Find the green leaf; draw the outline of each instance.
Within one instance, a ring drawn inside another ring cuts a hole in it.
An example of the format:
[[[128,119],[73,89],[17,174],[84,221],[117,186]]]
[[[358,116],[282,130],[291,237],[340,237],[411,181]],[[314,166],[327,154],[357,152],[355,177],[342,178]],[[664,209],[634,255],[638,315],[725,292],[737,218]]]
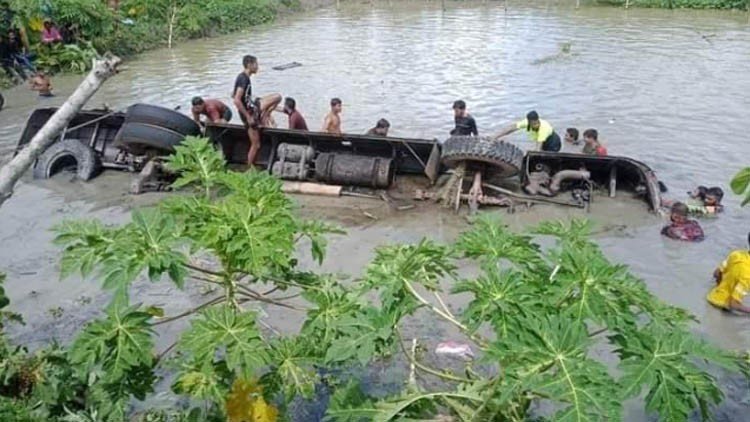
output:
[[[748,167],[743,169],[736,174],[732,180],[730,185],[732,190],[735,194],[740,195],[744,194],[746,195],[742,203],[742,207],[750,203],[750,167]]]
[[[407,412],[417,410],[417,416],[422,409],[414,409],[415,405],[421,406],[428,405],[427,409],[431,409],[438,401],[444,401],[456,412],[458,408],[462,417],[469,418],[467,407],[482,402],[484,399],[478,387],[486,387],[485,383],[479,383],[475,385],[463,386],[455,391],[426,393],[418,392],[392,399],[382,401],[377,403],[376,407],[379,411],[377,415],[373,418],[373,422],[388,422],[394,420],[403,420],[399,417],[410,416]]]
[[[346,232],[332,225],[316,221],[303,221],[299,228],[299,232],[310,240],[311,244],[311,251],[313,258],[320,264],[322,263],[325,257],[327,242],[325,235],[332,234],[345,234]]]
[[[383,312],[373,307],[368,307],[355,314],[344,315],[334,322],[331,328],[334,332],[332,340],[325,356],[325,361],[329,363],[345,362],[352,359],[357,361],[362,365],[366,364],[375,357],[391,351],[395,344],[395,327],[398,321],[397,316]]]
[[[305,338],[282,338],[271,343],[269,351],[269,360],[270,370],[263,378],[264,392],[272,393],[280,390],[284,395],[286,403],[290,403],[298,395],[306,399],[311,399],[315,391],[315,383],[319,380],[313,365],[321,363],[314,353],[315,349],[308,342]]]
[[[225,305],[204,310],[197,319],[193,320],[189,329],[183,333],[179,342],[180,349],[190,354],[191,360],[213,362],[217,357],[217,352],[222,351],[228,367],[231,371],[246,379],[252,379],[258,370],[265,365],[268,360],[266,346],[255,324],[256,315],[252,312],[239,312],[233,308]]]
[[[540,247],[533,242],[532,237],[512,233],[494,217],[487,215],[476,220],[471,230],[462,234],[456,243],[456,249],[466,257],[478,259],[486,265],[497,267],[499,261],[503,259],[523,268],[530,269],[544,268],[546,265],[540,257]]]
[[[694,339],[689,332],[651,324],[635,333],[630,333],[626,336],[619,334],[611,337],[611,341],[620,347],[615,351],[619,356],[621,361],[619,367],[623,374],[620,380],[622,387],[621,397],[623,400],[640,395],[643,388],[647,388],[646,409],[658,413],[663,419],[673,421],[686,421],[694,408],[707,409],[710,405],[719,403],[723,397],[714,378],[697,365],[696,360],[701,359],[716,363],[729,369],[737,369],[737,359],[732,356],[701,341]]]
[[[154,346],[152,336],[153,332],[149,322],[152,316],[145,312],[138,311],[136,306],[109,310],[106,319],[95,321],[89,324],[78,337],[73,344],[71,351],[72,362],[83,366],[79,369],[84,372],[100,365],[106,372],[107,379],[114,381],[119,380],[127,375],[128,371],[141,365],[150,365],[153,360],[152,351]]]
[[[220,150],[214,147],[209,139],[199,137],[187,136],[181,144],[175,147],[175,152],[167,158],[167,169],[179,175],[178,179],[173,183],[172,187],[177,189],[196,184],[206,195],[210,194],[212,189],[218,185],[220,177],[224,173],[225,163],[223,155]]]
[[[592,342],[584,325],[576,319],[563,315],[538,317],[531,315],[523,320],[516,329],[508,333],[506,337],[493,344],[487,354],[495,358],[508,376],[521,382],[522,388],[532,394],[566,406],[555,415],[555,420],[565,421],[620,420],[621,404],[617,397],[617,384],[608,373],[607,368],[602,364],[587,357],[587,351]]]
[[[362,392],[359,381],[351,378],[345,386],[336,388],[333,395],[331,397],[324,421],[329,422],[359,422],[372,421],[376,415],[381,411],[374,406],[371,399]]]

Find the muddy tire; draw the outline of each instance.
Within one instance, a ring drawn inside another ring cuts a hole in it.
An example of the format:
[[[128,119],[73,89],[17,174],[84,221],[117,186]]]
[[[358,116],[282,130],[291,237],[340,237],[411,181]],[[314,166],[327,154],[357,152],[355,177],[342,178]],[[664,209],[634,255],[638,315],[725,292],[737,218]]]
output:
[[[132,154],[141,155],[155,151],[159,154],[167,155],[174,152],[174,147],[184,141],[185,135],[163,127],[139,123],[126,123],[121,128],[112,145],[126,150]]]
[[[126,123],[138,123],[162,127],[186,136],[197,136],[202,133],[198,124],[190,118],[176,111],[167,108],[146,104],[136,104],[129,107],[126,114]]]
[[[33,176],[37,179],[47,179],[62,171],[71,171],[75,172],[78,179],[87,181],[98,175],[101,169],[101,160],[93,149],[79,140],[75,139],[64,139],[53,144],[38,158],[33,168]]]
[[[501,141],[496,141],[488,137],[454,136],[445,141],[442,147],[441,161],[447,166],[452,168],[463,162],[475,167],[480,166],[488,176],[496,180],[517,175],[522,166],[524,154],[522,150],[512,144]]]

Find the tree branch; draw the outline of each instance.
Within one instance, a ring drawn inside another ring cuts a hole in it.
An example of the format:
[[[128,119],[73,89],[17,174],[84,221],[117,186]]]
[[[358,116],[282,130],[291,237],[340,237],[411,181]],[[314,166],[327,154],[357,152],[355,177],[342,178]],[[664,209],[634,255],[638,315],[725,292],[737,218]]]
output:
[[[463,383],[472,383],[470,379],[452,375],[429,367],[417,361],[415,356],[409,353],[404,346],[402,336],[398,327],[396,327],[395,330],[398,337],[398,342],[402,351],[412,365],[422,371],[438,377],[445,380]]]
[[[421,303],[438,315],[449,322],[456,326],[467,336],[481,348],[485,350],[488,346],[488,341],[470,331],[466,326],[451,315],[443,311],[422,297],[413,287],[409,281],[403,281],[409,293]]]
[[[268,298],[264,297],[257,292],[245,286],[239,285],[237,287],[242,290],[237,293],[243,296],[251,298],[258,301],[274,305],[281,307],[298,311],[306,312],[308,309],[298,307],[281,302]]]
[[[220,303],[225,300],[225,296],[220,296],[211,300],[189,310],[177,315],[170,317],[165,317],[156,321],[151,325],[155,326],[162,325],[193,314],[198,312],[203,309],[209,306]]]

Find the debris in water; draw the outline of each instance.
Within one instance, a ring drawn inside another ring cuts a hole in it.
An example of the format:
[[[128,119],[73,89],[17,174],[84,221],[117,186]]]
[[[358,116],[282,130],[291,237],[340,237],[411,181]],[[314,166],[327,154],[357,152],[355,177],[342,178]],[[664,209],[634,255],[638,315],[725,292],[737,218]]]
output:
[[[439,355],[444,355],[454,357],[459,357],[465,359],[473,359],[474,355],[469,344],[452,341],[448,341],[446,342],[442,342],[438,344],[434,352]]]
[[[273,70],[281,71],[285,70],[302,66],[302,64],[295,61],[290,63],[285,64],[272,67]]]

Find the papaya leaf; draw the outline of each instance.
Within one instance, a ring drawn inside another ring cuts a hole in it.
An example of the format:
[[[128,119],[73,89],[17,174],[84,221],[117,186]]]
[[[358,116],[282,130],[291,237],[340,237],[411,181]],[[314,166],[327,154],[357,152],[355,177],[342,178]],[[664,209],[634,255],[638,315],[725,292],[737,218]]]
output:
[[[498,360],[500,365],[508,376],[521,382],[524,390],[558,404],[566,406],[557,412],[554,419],[564,421],[620,420],[621,404],[617,396],[617,384],[608,373],[607,368],[602,364],[587,357],[587,351],[592,342],[588,335],[585,325],[573,317],[565,315],[543,316],[533,316],[525,317],[518,327],[508,333],[506,337],[493,344],[488,351],[488,355]]]
[[[325,422],[359,422],[372,421],[380,411],[374,405],[372,400],[363,393],[358,380],[350,379],[346,385],[336,388],[330,400],[328,408],[326,410]]]
[[[398,317],[370,306],[355,314],[345,315],[335,321],[331,328],[336,333],[325,355],[325,361],[329,363],[339,363],[354,359],[364,365],[375,357],[391,351],[395,343],[394,328],[398,322]]]
[[[85,374],[100,367],[103,371],[103,381],[109,384],[119,383],[126,379],[141,366],[150,367],[153,363],[153,332],[150,325],[151,315],[141,311],[136,307],[109,308],[107,312],[107,318],[90,323],[76,339],[71,348],[71,360],[73,364],[79,365],[80,374]]]
[[[510,232],[507,227],[499,223],[493,216],[483,216],[476,220],[471,230],[462,234],[457,241],[455,247],[464,257],[476,259],[496,268],[500,260],[505,260],[523,268],[533,269],[546,267],[545,261],[541,259],[539,246],[533,242],[531,237]]]
[[[192,185],[196,185],[208,195],[213,187],[217,187],[219,176],[224,172],[225,162],[222,152],[214,147],[208,138],[187,136],[181,144],[175,147],[175,152],[167,158],[167,168],[180,176],[171,186],[176,189]]]
[[[320,361],[315,355],[313,347],[303,338],[282,338],[271,343],[269,350],[269,372],[263,377],[262,382],[266,390],[281,391],[288,403],[298,395],[309,400],[315,392],[315,384],[318,378],[313,366]]]
[[[431,413],[439,402],[445,403],[462,418],[470,418],[467,408],[482,402],[484,398],[480,390],[487,385],[481,382],[474,385],[461,386],[454,391],[442,392],[417,392],[394,398],[381,401],[375,404],[379,412],[373,417],[373,422],[388,422],[394,420],[400,420],[404,417],[419,417],[425,410]]]
[[[191,355],[192,360],[211,362],[215,360],[218,352],[223,351],[223,355],[230,370],[247,379],[253,378],[256,372],[266,364],[268,360],[266,346],[255,324],[256,315],[252,312],[240,312],[229,306],[224,305],[206,309],[200,313],[199,317],[191,321],[191,326],[182,335],[179,342],[180,349]]]
[[[345,234],[346,232],[332,225],[317,221],[308,220],[301,223],[298,232],[309,239],[311,243],[311,253],[314,260],[321,264],[325,257],[327,242],[325,235],[332,234]]]
[[[619,382],[622,386],[621,399],[626,399],[640,395],[643,388],[647,388],[646,409],[659,414],[663,419],[673,421],[686,421],[694,408],[708,409],[710,405],[719,403],[723,396],[716,384],[715,379],[696,364],[697,358],[709,361],[731,369],[737,369],[737,362],[734,357],[701,341],[694,339],[689,332],[651,324],[637,332],[632,332],[627,335],[618,334],[610,337],[611,341],[619,347],[615,351],[620,357],[619,368],[623,374]]]
[[[453,287],[452,293],[471,293],[473,298],[462,314],[463,319],[471,330],[476,331],[483,323],[490,323],[501,338],[512,328],[520,315],[528,308],[537,310],[542,309],[545,303],[531,281],[525,278],[523,273],[513,270],[491,270],[474,280],[462,280]]]
[[[365,271],[365,287],[379,292],[381,303],[385,312],[397,312],[401,314],[410,314],[417,306],[417,302],[409,292],[410,286],[418,284],[431,291],[439,291],[439,282],[442,278],[455,275],[456,266],[450,259],[452,253],[450,249],[429,240],[423,239],[419,244],[381,247],[377,249],[375,258],[367,267]]]
[[[750,203],[750,167],[747,167],[738,172],[731,181],[730,186],[733,192],[738,195],[742,195],[745,194],[745,197],[742,203],[742,207]]]
[[[151,280],[156,280],[165,273],[181,288],[186,274],[183,265],[186,260],[185,255],[179,250],[182,243],[181,230],[172,217],[155,209],[146,209],[133,212],[131,223],[118,228],[106,228],[98,222],[66,222],[56,228],[56,243],[64,247],[62,263],[62,275],[67,276],[77,271],[83,276],[89,276],[97,267],[105,288],[113,290],[126,289],[143,270],[147,272]]]

